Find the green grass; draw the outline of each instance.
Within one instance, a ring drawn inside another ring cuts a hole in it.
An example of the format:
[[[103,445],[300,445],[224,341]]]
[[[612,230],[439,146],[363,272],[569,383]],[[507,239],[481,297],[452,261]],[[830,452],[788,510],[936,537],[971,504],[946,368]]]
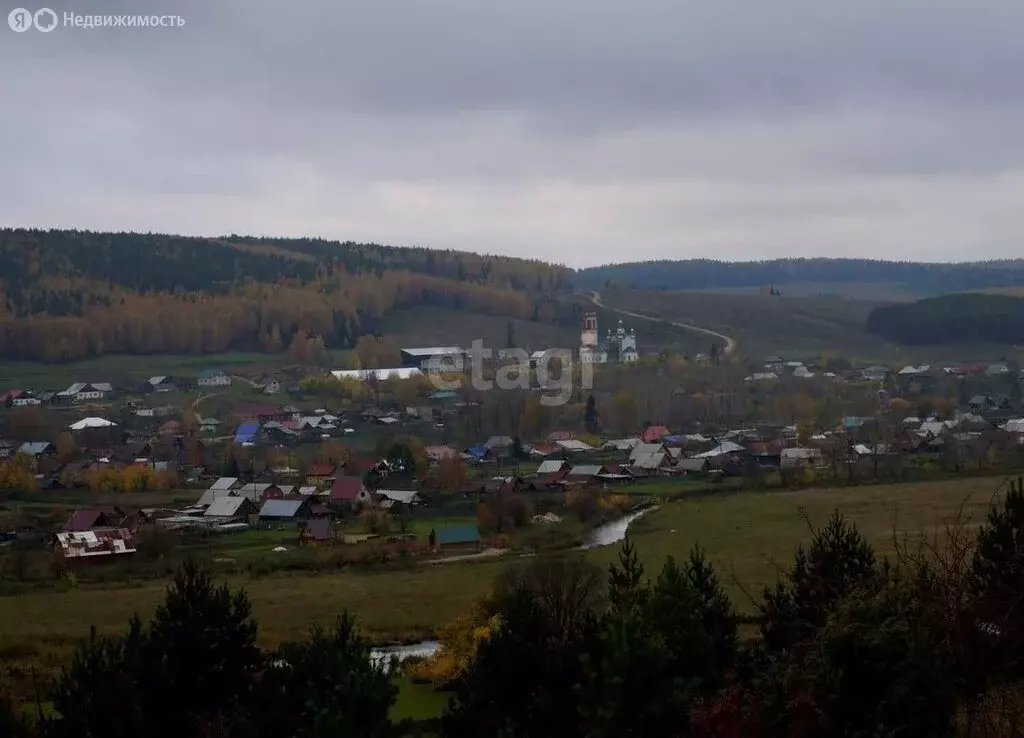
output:
[[[161,374],[195,377],[204,369],[215,367],[230,373],[235,369],[251,366],[263,366],[270,368],[295,363],[285,354],[272,354],[232,352],[206,355],[128,355],[112,354],[93,359],[62,364],[10,361],[0,362],[0,387],[63,388],[75,381],[113,381],[138,380]],[[330,366],[345,364],[348,351],[331,351]]]
[[[801,510],[816,527],[825,523],[835,508],[840,510],[865,536],[880,555],[894,552],[894,536],[942,535],[946,526],[963,509],[971,525],[981,522],[1003,478],[983,477],[930,482],[778,492],[748,491],[701,495],[676,501],[638,520],[630,529],[630,537],[637,546],[642,560],[653,571],[669,555],[684,558],[695,544],[703,548],[717,568],[738,609],[749,611],[753,607],[746,593],[759,595],[762,587],[774,583],[780,570],[790,565],[797,546],[810,540],[810,532]],[[614,560],[615,550],[598,550],[591,555],[603,564]]]
[[[470,347],[474,339],[482,339],[485,347],[496,349],[505,348],[507,341],[507,326],[511,322],[513,326],[513,337],[517,346],[536,349],[548,347],[575,347],[579,345],[579,331],[543,323],[470,313],[456,310],[437,308],[421,308],[414,310],[396,311],[388,315],[382,323],[382,332],[392,338],[401,346],[428,346],[455,345]]]
[[[805,359],[821,355],[840,356],[863,363],[975,361],[996,360],[1021,354],[1008,346],[982,345],[969,347],[945,346],[899,346],[866,331],[867,316],[875,307],[895,301],[891,299],[863,299],[865,292],[858,293],[858,298],[785,293],[781,297],[749,292],[652,291],[619,289],[600,291],[602,301],[609,306],[716,330],[732,337],[739,342],[739,355],[757,360],[776,353],[788,358]]]
[[[399,690],[396,701],[391,711],[391,721],[396,722],[407,719],[417,721],[427,720],[440,717],[449,703],[451,695],[446,693],[436,691],[431,685],[415,683],[406,676],[397,676],[392,680]]]
[[[792,282],[774,286],[786,297],[835,297],[858,300],[894,302],[906,302],[918,299],[922,296],[903,283],[823,282]],[[713,287],[697,290],[679,290],[683,292],[697,292],[734,295],[741,294],[756,295],[766,291],[768,286],[748,286],[746,287]]]
[[[866,331],[865,324],[868,314],[880,302],[821,297],[774,297],[769,295],[744,293],[730,294],[687,292],[651,292],[636,290],[601,290],[601,298],[607,305],[712,329],[733,337],[739,342],[741,354],[755,358],[774,353],[797,352],[814,353],[832,351],[843,345],[847,349],[840,354],[889,351],[884,342]]]

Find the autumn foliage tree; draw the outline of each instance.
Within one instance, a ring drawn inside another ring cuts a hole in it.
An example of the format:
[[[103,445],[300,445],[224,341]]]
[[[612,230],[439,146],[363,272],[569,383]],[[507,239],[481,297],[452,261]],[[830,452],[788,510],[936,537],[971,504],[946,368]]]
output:
[[[58,436],[55,444],[57,452],[58,460],[65,463],[73,459],[77,452],[77,446],[71,432],[65,431]]]
[[[393,340],[383,336],[365,335],[357,339],[354,355],[358,369],[374,369],[393,368],[401,365],[401,357],[400,350]]]
[[[380,333],[384,316],[395,310],[438,307],[524,320],[538,315],[534,294],[566,284],[566,269],[527,260],[360,244],[276,240],[272,245],[241,237],[210,239],[65,231],[39,232],[0,229],[0,260],[6,267],[0,307],[0,350],[7,357],[58,362],[98,356],[108,352],[197,354],[256,349],[273,353],[294,347],[297,360],[320,364],[318,338],[326,346],[352,348],[361,335]],[[375,352],[369,360],[394,367],[388,356]]]
[[[460,492],[468,478],[468,469],[462,459],[457,455],[454,455],[441,459],[438,465],[438,484],[443,492],[454,494]]]
[[[151,467],[140,465],[132,465],[124,467],[110,467],[86,471],[84,482],[92,492],[125,492],[162,491],[174,488],[177,483],[176,475],[172,472],[152,469]]]
[[[38,487],[32,468],[32,458],[24,454],[16,454],[11,460],[0,464],[0,489],[12,491],[35,491]]]

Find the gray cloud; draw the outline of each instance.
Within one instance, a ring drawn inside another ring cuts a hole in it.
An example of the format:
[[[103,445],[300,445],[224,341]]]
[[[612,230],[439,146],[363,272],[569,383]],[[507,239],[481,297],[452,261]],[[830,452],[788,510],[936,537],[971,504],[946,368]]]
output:
[[[462,248],[554,259],[576,265],[659,257],[765,258],[809,254],[941,260],[1020,256],[1018,204],[1024,192],[1024,5],[1000,0],[878,0],[841,4],[805,0],[686,2],[682,0],[474,3],[464,0],[267,3],[235,1],[96,2],[54,5],[58,12],[179,14],[187,20],[182,29],[73,29],[17,34],[0,29],[0,134],[6,143],[0,190],[0,223],[203,233],[237,232],[319,236]]]

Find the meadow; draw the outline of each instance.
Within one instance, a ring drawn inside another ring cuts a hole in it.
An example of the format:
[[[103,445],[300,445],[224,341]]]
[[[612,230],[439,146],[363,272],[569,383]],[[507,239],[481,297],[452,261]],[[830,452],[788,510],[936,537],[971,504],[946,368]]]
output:
[[[977,524],[1005,486],[1001,476],[931,482],[774,492],[723,491],[677,498],[638,520],[629,531],[650,574],[656,572],[667,555],[683,558],[697,543],[717,567],[738,609],[750,614],[762,586],[773,584],[780,570],[789,565],[797,545],[810,539],[809,524],[823,525],[835,508],[843,512],[883,554],[894,550],[894,537],[941,536],[947,523],[962,514],[970,524]],[[248,592],[264,646],[273,646],[283,640],[301,637],[313,622],[327,623],[346,607],[357,616],[366,635],[378,643],[416,640],[433,635],[439,627],[467,610],[489,588],[506,561],[484,560],[379,572],[346,570],[314,574],[307,571],[225,576],[225,581]],[[15,681],[24,685],[36,668],[41,676],[52,675],[67,659],[74,644],[94,624],[101,633],[120,633],[133,613],[148,616],[165,592],[166,580],[136,580],[87,585],[63,581],[29,593],[0,597],[0,655]],[[266,551],[278,543],[275,533],[259,532],[246,541],[245,554]],[[617,546],[588,551],[585,555],[603,568],[615,559]]]
[[[518,347],[535,349],[550,347],[576,347],[579,342],[579,331],[544,323],[486,315],[451,309],[426,307],[413,310],[397,310],[385,317],[381,330],[399,346],[455,346],[470,347],[475,339],[481,339],[484,346],[495,350],[507,347],[508,327],[511,322],[514,342]]]
[[[739,291],[729,294],[720,292],[617,290],[601,290],[601,299],[606,305],[660,318],[689,323],[721,332],[737,339],[741,356],[756,359],[778,354],[788,358],[806,359],[822,355],[841,356],[857,363],[888,363],[982,361],[1008,359],[1021,353],[1012,347],[982,344],[969,346],[920,346],[908,347],[889,342],[867,331],[865,323],[873,308],[896,301],[814,295],[790,295],[786,292],[781,296]]]
[[[203,355],[177,355],[173,354],[135,355],[110,354],[94,359],[63,363],[44,363],[21,361],[0,361],[0,387],[25,387],[43,389],[62,389],[76,381],[106,381],[143,380],[160,374],[193,378],[205,369],[218,368],[230,374],[240,368],[249,369],[257,367],[269,370],[296,363],[286,354],[270,354],[247,352],[228,352]],[[347,366],[349,350],[329,351],[328,365],[335,368]]]

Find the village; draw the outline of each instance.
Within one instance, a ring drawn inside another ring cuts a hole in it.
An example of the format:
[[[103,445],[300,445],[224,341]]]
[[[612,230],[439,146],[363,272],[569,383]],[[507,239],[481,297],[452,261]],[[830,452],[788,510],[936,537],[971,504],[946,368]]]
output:
[[[7,436],[0,444],[3,542],[49,553],[58,572],[88,561],[130,558],[153,536],[230,551],[243,543],[268,558],[315,547],[361,552],[339,557],[342,563],[363,559],[369,549],[382,562],[428,560],[585,545],[596,527],[661,500],[734,488],[765,489],[910,481],[960,474],[992,473],[1024,466],[1020,370],[1007,364],[857,368],[834,358],[816,364],[768,356],[760,366],[729,366],[698,357],[685,368],[636,354],[630,343],[628,375],[614,375],[624,386],[578,391],[575,405],[542,413],[535,400],[542,387],[521,393],[434,390],[424,375],[429,362],[467,355],[459,347],[403,348],[401,367],[317,373],[300,368],[250,377],[210,368],[192,377],[155,376],[128,387],[105,381],[78,381],[63,389],[11,388],[2,395]],[[642,384],[645,369],[664,379],[667,366],[719,387],[699,412],[695,398],[673,390],[667,404],[642,400],[629,383]],[[863,412],[830,419],[827,414],[854,407]]]

